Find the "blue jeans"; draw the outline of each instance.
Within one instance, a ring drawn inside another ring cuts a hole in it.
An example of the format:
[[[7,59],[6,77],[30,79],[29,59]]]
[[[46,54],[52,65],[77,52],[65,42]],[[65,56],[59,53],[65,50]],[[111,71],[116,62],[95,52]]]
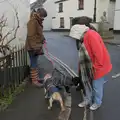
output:
[[[102,78],[95,80],[93,80],[93,102],[99,105],[103,104],[102,103],[103,95],[104,84],[105,80],[103,76]]]
[[[36,57],[33,53],[33,51],[28,51],[30,59],[30,64],[31,66],[29,67],[33,68],[37,68],[37,66],[38,54]]]

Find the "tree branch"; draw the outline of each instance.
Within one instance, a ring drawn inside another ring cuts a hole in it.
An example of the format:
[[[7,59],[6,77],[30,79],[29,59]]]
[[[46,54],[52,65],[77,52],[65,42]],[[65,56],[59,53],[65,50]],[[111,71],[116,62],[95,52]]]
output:
[[[2,32],[5,26],[6,28],[7,24],[6,26],[7,21],[7,17],[5,20],[4,14],[0,19],[0,51],[3,55],[7,55],[9,53],[10,54],[14,49],[15,48],[12,49],[9,45],[10,41],[11,42],[15,39],[16,39],[17,32],[20,26],[19,23],[20,25],[20,23],[17,10],[15,8],[11,3],[9,3],[9,1],[7,2],[11,5],[15,13],[15,16],[14,16],[16,20],[16,27],[15,27],[7,32],[7,33],[3,35],[3,32]],[[12,34],[12,36],[11,37],[13,38],[8,37],[8,36]],[[4,44],[5,39],[7,41],[8,42]]]
[[[19,23],[20,25],[18,14],[17,10],[14,8],[16,18],[17,22],[17,26],[14,33],[13,38],[12,38],[5,44],[7,45],[12,41],[15,39],[16,39],[17,32],[20,26]]]
[[[7,22],[7,18],[4,17],[4,13],[0,19],[0,31],[2,34],[3,28],[7,26],[6,24]]]
[[[5,44],[4,43],[4,41],[7,37],[8,35],[9,37],[10,33],[11,35],[14,30],[14,27],[12,30],[8,31],[4,37],[2,39],[2,44],[1,45]]]

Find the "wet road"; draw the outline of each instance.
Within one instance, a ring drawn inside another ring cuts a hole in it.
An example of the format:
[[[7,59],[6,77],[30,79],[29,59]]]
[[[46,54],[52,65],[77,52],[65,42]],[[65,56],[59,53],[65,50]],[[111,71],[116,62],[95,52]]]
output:
[[[120,77],[116,78],[117,79],[112,79],[112,75],[116,75],[115,74],[120,72],[120,47],[110,45],[106,45],[109,51],[111,58],[113,66],[113,69],[111,73],[105,78],[109,80],[105,85],[105,87],[103,103],[102,107],[98,110],[94,112],[90,112],[88,109],[88,120],[120,120],[120,114],[119,116],[120,106],[120,92],[119,94],[120,88]],[[54,33],[50,32],[52,33],[45,33],[46,38],[48,43],[48,49],[52,54],[60,59],[65,63],[77,73],[77,68],[78,58],[75,41],[69,38],[64,36],[60,33]],[[72,110],[71,120],[83,120],[83,109],[77,107],[77,105],[80,101],[79,93],[73,91]]]
[[[58,58],[68,65],[68,66],[76,72],[77,72],[78,55],[77,52],[76,45],[75,41],[67,37],[66,37],[61,33],[57,33],[48,32],[44,34],[46,35],[45,36],[47,41],[47,46],[50,53],[51,53]]]

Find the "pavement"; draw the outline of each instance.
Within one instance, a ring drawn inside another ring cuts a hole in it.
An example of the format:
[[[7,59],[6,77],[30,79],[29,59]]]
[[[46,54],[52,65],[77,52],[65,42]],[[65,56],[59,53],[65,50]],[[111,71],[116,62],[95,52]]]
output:
[[[120,51],[120,47],[115,45],[107,44],[106,43],[106,47],[107,47],[110,54],[113,66],[113,70],[105,77],[109,81],[105,84],[104,95],[103,104],[100,109],[94,112],[90,111],[91,110],[87,109],[86,113],[83,108],[80,108],[76,105],[80,102],[82,98],[80,92],[76,92],[74,88],[72,91],[72,108],[71,115],[69,120],[83,120],[84,117],[87,117],[84,120],[120,120],[119,114],[120,108],[120,93],[119,95],[120,87],[120,78],[118,77],[115,79],[112,78],[112,76],[118,74],[116,73],[120,73]],[[26,87],[24,92],[17,96],[15,100],[13,102],[8,108],[8,109],[3,112],[0,113],[0,120],[55,120],[58,118],[59,112],[59,104],[57,108],[55,104],[53,108],[50,112],[47,109],[47,104],[44,98],[44,94],[43,89],[39,89],[34,87],[30,84],[29,83]],[[63,36],[63,34],[57,33],[48,33],[50,32],[44,34],[47,40],[48,44],[47,46],[50,53],[51,53],[55,56],[60,59],[65,63],[72,69],[77,73],[77,65],[78,59],[77,52],[75,44],[75,41],[67,37]],[[52,64],[48,60],[43,57],[44,58],[39,58],[39,68],[41,72],[40,74],[43,75],[46,73],[50,72],[53,68]],[[120,35],[116,36],[116,41],[118,37],[118,41],[119,40],[119,36]]]
[[[66,109],[65,114],[60,114],[60,108],[59,104],[53,104],[53,106],[52,110],[48,110],[48,102],[44,97],[44,92],[43,88],[37,88],[34,86],[32,86],[30,82],[26,85],[24,92],[18,95],[11,105],[4,111],[0,113],[0,120],[40,120],[58,120],[59,117],[60,119],[61,120],[68,120],[71,110],[71,96],[69,96],[65,97],[65,106],[67,106]],[[54,61],[54,65],[44,56],[40,56],[38,60],[38,65],[40,78],[44,76],[47,73],[52,73],[53,69],[56,68],[61,71],[61,70],[65,72],[69,75],[65,70],[65,69],[60,66],[55,62]]]
[[[104,42],[112,45],[120,45],[120,34],[114,34],[114,39],[105,39]]]

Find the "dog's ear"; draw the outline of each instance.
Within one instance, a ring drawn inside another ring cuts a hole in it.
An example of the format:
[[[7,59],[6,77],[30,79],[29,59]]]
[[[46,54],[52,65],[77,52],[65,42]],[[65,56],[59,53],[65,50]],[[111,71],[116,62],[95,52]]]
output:
[[[74,77],[72,80],[73,83],[76,87],[78,85],[80,80],[79,77]]]
[[[72,77],[72,81],[79,80],[79,77]]]
[[[79,84],[76,88],[76,91],[80,91],[81,90],[81,86]]]

